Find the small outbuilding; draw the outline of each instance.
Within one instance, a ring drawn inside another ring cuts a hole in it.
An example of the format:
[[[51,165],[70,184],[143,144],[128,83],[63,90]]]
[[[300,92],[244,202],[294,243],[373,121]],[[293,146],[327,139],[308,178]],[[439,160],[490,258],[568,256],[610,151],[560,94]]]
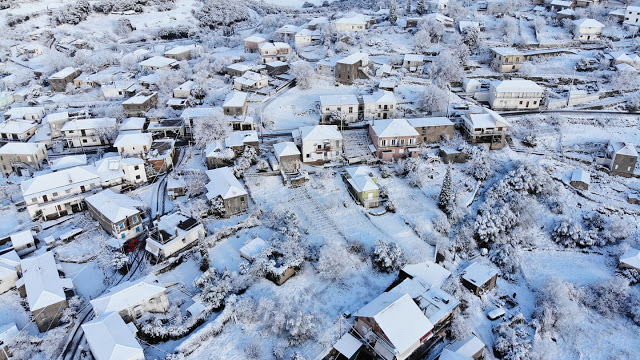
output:
[[[496,284],[498,274],[496,270],[488,266],[478,262],[474,262],[464,270],[461,277],[463,285],[473,292],[475,295],[479,295],[494,288]]]
[[[582,169],[577,169],[572,172],[570,183],[570,185],[577,189],[584,190],[588,190],[590,183],[590,174]]]

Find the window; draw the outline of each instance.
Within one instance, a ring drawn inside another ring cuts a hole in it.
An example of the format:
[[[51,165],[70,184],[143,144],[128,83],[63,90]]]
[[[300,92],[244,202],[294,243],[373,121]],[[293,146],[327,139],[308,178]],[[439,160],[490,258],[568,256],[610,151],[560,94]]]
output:
[[[135,228],[138,233],[140,231],[140,227],[138,226]]]
[[[136,175],[136,180],[138,180],[142,177],[140,175]]]
[[[519,101],[519,104],[522,105],[523,103],[523,101]]]
[[[411,145],[415,144],[415,140],[416,139],[412,138],[410,139],[409,140],[409,144]]]
[[[119,230],[120,229],[123,229],[124,227],[124,222],[120,222],[118,225]]]
[[[134,170],[139,170],[139,165],[136,165],[134,168]]]
[[[89,141],[86,139],[82,139],[83,144],[84,143],[87,143]]]
[[[138,217],[136,216],[133,217],[133,222],[137,222],[138,221]]]
[[[537,104],[537,101],[535,101],[532,103]]]
[[[402,147],[405,143],[405,140],[403,139],[400,140],[400,144]]]
[[[384,147],[386,146],[386,140],[384,139],[382,140],[381,141],[381,146]]]
[[[351,113],[353,113],[353,107],[349,107],[349,108],[348,112]]]
[[[58,192],[54,192],[52,196],[54,197],[58,196]]]
[[[32,198],[31,201],[33,203],[37,202],[37,198]]]
[[[244,196],[240,198],[241,203],[242,202],[245,202],[245,200]]]
[[[392,139],[391,142],[391,146],[396,146],[397,142],[397,139]]]
[[[125,234],[123,232],[121,235],[121,238],[125,238]]]

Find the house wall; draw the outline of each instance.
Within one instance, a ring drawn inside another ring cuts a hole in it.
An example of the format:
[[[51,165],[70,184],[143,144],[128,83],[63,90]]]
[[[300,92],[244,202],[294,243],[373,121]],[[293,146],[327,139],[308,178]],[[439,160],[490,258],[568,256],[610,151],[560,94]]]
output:
[[[415,127],[415,129],[419,134],[416,141],[418,143],[431,144],[439,142],[445,139],[453,139],[454,135],[454,124],[450,125],[433,126],[419,127]]]
[[[60,320],[62,316],[63,311],[69,306],[66,300],[50,305],[42,309],[37,310],[32,312],[33,317],[36,324],[40,332],[45,332],[60,325]]]
[[[115,238],[122,240],[128,240],[137,236],[143,231],[141,212],[138,212],[135,216],[131,216],[119,223],[113,223],[108,219],[97,209],[90,204],[86,203],[90,216],[98,221],[102,228]],[[120,223],[123,223],[123,228],[120,228]]]
[[[338,112],[342,112],[345,116],[345,123],[352,123],[358,121],[359,113],[359,103],[353,104],[343,104],[339,105],[323,106],[321,110],[322,116],[322,121],[326,123],[331,122],[331,118],[333,113]]]
[[[78,77],[81,73],[81,71],[79,70],[75,70],[74,72],[63,78],[55,78],[53,79],[49,78],[49,82],[51,87],[51,90],[55,92],[65,92],[67,84],[72,83],[74,79]]]
[[[489,102],[493,110],[510,110],[533,109],[538,109],[540,106],[540,102],[542,98],[542,92],[531,93],[529,92],[511,92],[507,93],[503,92],[496,92],[492,85]]]
[[[169,300],[166,292],[160,294],[155,296],[144,300],[137,304],[133,304],[129,307],[122,310],[119,313],[125,323],[130,322],[134,322],[141,316],[147,313],[167,313],[169,306]]]
[[[624,23],[627,24],[631,25],[640,26],[640,7],[632,6],[628,6],[625,12],[625,16]]]
[[[378,119],[393,119],[396,115],[396,103],[392,103],[390,102],[386,103],[378,102],[372,103],[364,103],[364,116],[365,120]]]
[[[408,155],[407,149],[417,147],[417,141],[416,136],[390,137],[379,138],[374,131],[372,126],[369,126],[369,135],[376,150],[376,153],[379,158],[384,161],[395,161],[399,159],[404,158]],[[391,145],[394,139],[396,145]],[[383,145],[383,141],[385,141],[386,145]]]
[[[335,65],[317,64],[316,67],[316,72],[321,75],[328,76],[335,76]]]
[[[140,157],[147,153],[151,147],[152,142],[150,138],[150,141],[146,144],[137,144],[125,146],[118,146],[117,148],[120,155],[124,157]]]
[[[164,55],[165,57],[179,61],[186,60],[190,60],[191,58],[191,50],[187,50],[177,54],[166,54]]]
[[[300,163],[301,165],[300,157],[296,155],[290,155],[288,156],[281,156],[279,161],[281,169],[286,173],[290,173],[295,172],[299,169],[300,169]]]
[[[328,142],[331,150],[327,151],[322,140],[318,141],[302,141],[302,155],[304,163],[321,163],[338,159],[342,154],[342,140],[333,139]],[[319,145],[322,149],[317,149]]]
[[[576,25],[575,31],[576,35],[576,39],[580,40],[581,41],[591,41],[596,40],[600,38],[601,30],[601,28],[581,27],[580,27]]]
[[[25,132],[21,133],[10,133],[0,132],[0,139],[7,141],[18,141],[25,142],[34,135],[37,129],[37,125],[33,125],[35,126],[31,128]]]
[[[335,73],[336,81],[343,83],[349,84],[353,83],[354,80],[359,78],[359,68],[361,65],[360,61],[353,64],[348,64],[337,62],[335,68]]]
[[[339,23],[335,23],[336,31],[341,32],[358,32],[363,31],[368,27],[364,24],[359,24]]]
[[[95,130],[91,129],[86,130],[74,130],[64,131],[63,133],[68,146],[77,148],[78,147],[96,146],[107,145],[108,143],[103,139],[96,135],[95,134]]]
[[[504,73],[515,72],[519,71],[523,64],[525,60],[524,55],[510,55],[504,56],[497,54],[499,53],[491,52],[494,56],[492,63],[493,68],[497,71]]]
[[[223,107],[224,113],[225,115],[240,116],[244,115],[246,114],[247,106],[248,106],[246,101],[241,107],[237,107],[225,106]]]
[[[165,259],[185,250],[194,245],[201,237],[204,238],[205,234],[205,230],[203,225],[199,224],[188,232],[182,236],[178,236],[165,244],[161,244],[152,240],[147,240],[147,246],[151,248],[157,249],[159,259]]]
[[[38,170],[42,169],[43,165],[48,159],[48,155],[46,151],[46,148],[42,148],[35,153],[31,155],[19,154],[9,155],[5,154],[0,156],[0,162],[2,174],[6,176],[10,174],[14,171],[13,164],[20,163],[24,163]]]
[[[629,177],[633,175],[635,167],[637,161],[637,157],[617,154],[613,158],[610,167],[610,173],[614,175],[618,175],[626,177]]]
[[[570,181],[570,185],[577,189],[584,190],[588,190],[589,185],[582,181]]]
[[[248,196],[246,195],[239,196],[227,199],[224,199],[225,212],[225,216],[227,217],[241,213],[248,209]]]
[[[124,172],[124,181],[133,184],[146,183],[147,179],[146,172],[143,164],[128,165],[122,164],[122,168]]]
[[[143,114],[156,105],[158,97],[157,93],[155,93],[144,101],[145,102],[134,104],[124,104],[123,102],[123,107],[125,111],[128,115],[136,115]]]
[[[259,45],[264,42],[258,42],[244,41],[245,54],[246,53],[255,53],[259,52]]]

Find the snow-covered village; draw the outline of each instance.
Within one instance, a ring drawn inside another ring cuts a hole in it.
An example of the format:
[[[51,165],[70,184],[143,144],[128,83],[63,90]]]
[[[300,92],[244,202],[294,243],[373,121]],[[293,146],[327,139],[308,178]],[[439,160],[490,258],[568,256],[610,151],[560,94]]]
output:
[[[205,360],[216,359],[259,360],[597,360],[640,359],[640,4],[623,0],[0,0],[0,183],[0,360]]]

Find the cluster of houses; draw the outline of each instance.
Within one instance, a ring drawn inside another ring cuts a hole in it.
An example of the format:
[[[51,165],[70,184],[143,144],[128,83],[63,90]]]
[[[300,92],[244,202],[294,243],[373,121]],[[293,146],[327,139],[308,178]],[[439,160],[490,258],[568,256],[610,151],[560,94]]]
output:
[[[354,323],[350,330],[346,333],[334,344],[332,353],[340,358],[355,359],[362,353],[375,357],[390,360],[401,360],[422,357],[434,343],[445,337],[453,316],[453,312],[461,304],[456,298],[440,288],[450,277],[452,273],[440,265],[431,261],[426,261],[421,263],[406,265],[400,272],[398,278],[392,287],[353,313]],[[498,274],[492,267],[475,261],[462,272],[461,279],[462,284],[477,295],[490,290],[495,286]],[[474,334],[448,345],[440,354],[440,359],[482,359],[485,346]]]

